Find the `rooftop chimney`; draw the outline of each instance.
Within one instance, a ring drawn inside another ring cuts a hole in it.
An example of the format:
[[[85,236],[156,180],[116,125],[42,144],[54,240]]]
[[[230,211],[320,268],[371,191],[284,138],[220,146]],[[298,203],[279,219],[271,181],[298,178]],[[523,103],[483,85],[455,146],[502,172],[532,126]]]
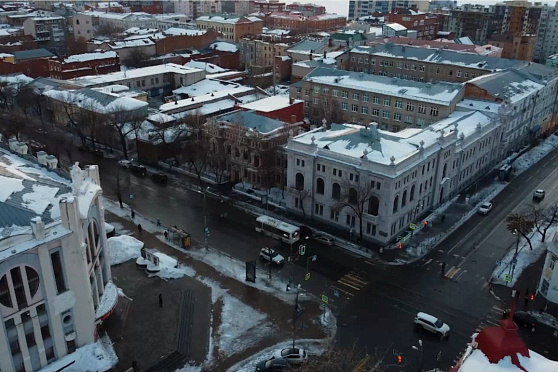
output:
[[[38,216],[31,219],[31,226],[34,237],[37,240],[43,240],[46,235],[44,222],[43,224],[41,217]]]

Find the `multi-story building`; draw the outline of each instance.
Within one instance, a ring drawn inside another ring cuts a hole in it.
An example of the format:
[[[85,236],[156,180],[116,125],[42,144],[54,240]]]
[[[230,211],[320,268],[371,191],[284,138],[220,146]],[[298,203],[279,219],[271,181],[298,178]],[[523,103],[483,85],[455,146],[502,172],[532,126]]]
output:
[[[514,60],[448,50],[444,49],[431,50],[423,48],[385,43],[367,47],[356,47],[351,49],[349,67],[350,71],[359,71],[379,75],[419,81],[431,82],[435,81],[464,82],[479,76],[491,73],[496,70],[501,70],[511,68],[519,68],[529,63],[519,60]]]
[[[312,16],[321,15],[326,13],[326,7],[320,5],[309,3],[303,3],[295,2],[286,6],[287,11],[296,11],[301,13],[305,16]]]
[[[545,261],[539,283],[537,292],[541,294],[546,300],[558,305],[558,266],[557,262],[558,258],[558,242],[555,234],[553,241],[546,244],[547,251]]]
[[[377,122],[379,128],[395,132],[411,127],[424,127],[442,118],[446,117],[455,110],[456,105],[462,98],[464,94],[463,84],[441,82],[433,84],[417,82],[355,72],[351,72],[322,67],[318,67],[310,73],[302,80],[302,84],[291,87],[291,98],[305,100],[305,114],[313,124],[319,124],[324,118],[329,122],[367,123],[371,121]]]
[[[292,41],[288,43],[282,42],[280,37],[279,39],[272,37],[259,36],[254,38],[242,38],[239,42],[239,46],[241,61],[247,67],[271,67],[274,62],[275,56],[286,56],[286,50],[292,45]]]
[[[457,104],[458,108],[447,117],[421,130],[407,129],[395,134],[379,129],[376,119],[370,116],[363,124],[373,123],[368,125],[331,124],[290,139],[286,147],[288,158],[287,188],[294,191],[288,193],[287,208],[291,211],[362,235],[363,239],[385,244],[393,240],[412,223],[420,221],[420,217],[456,195],[484,175],[499,162],[543,131],[542,127],[555,112],[558,73],[550,68],[535,63],[518,70],[512,69],[477,78],[465,84],[465,100]],[[332,89],[325,94],[334,95]]]
[[[258,35],[262,33],[264,23],[260,18],[249,16],[223,15],[205,15],[196,19],[196,26],[201,29],[204,30],[212,29],[223,34],[223,39],[238,42],[243,37],[249,34],[254,35]]]
[[[558,7],[556,6],[543,8],[543,12],[541,14],[541,18],[539,22],[539,31],[537,35],[537,42],[534,55],[534,60],[545,64],[545,60],[550,56],[558,53]]]
[[[49,17],[34,17],[26,19],[23,23],[24,31],[25,35],[30,35],[41,45],[56,46],[54,45],[64,44],[66,35],[66,20],[64,17],[56,16],[51,16]]]
[[[264,13],[283,12],[287,3],[276,0],[267,1],[265,0],[250,0],[250,13]]]
[[[457,8],[457,0],[430,0],[429,5],[429,9],[427,9],[431,12],[434,11],[438,11],[454,9]]]
[[[2,214],[0,221],[0,248],[3,253],[0,259],[0,297],[2,326],[0,330],[0,367],[4,372],[37,371],[81,347],[94,342],[97,334],[97,323],[105,314],[99,314],[102,297],[110,283],[111,275],[98,166],[94,165],[80,169],[76,164],[71,168],[72,180],[71,187],[46,172],[38,171],[24,160],[3,151],[0,154],[4,197],[0,203]]]
[[[438,18],[424,13],[419,13],[413,10],[405,9],[383,15],[386,23],[393,22],[402,25],[408,30],[413,30],[417,31],[417,39],[422,39],[431,40],[436,39],[439,28],[438,22]]]
[[[120,59],[116,52],[109,51],[105,52],[97,52],[73,55],[68,57],[63,57],[48,60],[50,75],[51,78],[61,79],[64,80],[84,76],[96,74],[105,74],[120,71]]]
[[[217,13],[222,13],[222,6],[221,1],[217,0],[173,0],[174,8],[174,12],[184,14],[188,16],[193,19],[195,19],[204,14]]]
[[[351,20],[371,15],[375,13],[389,13],[396,10],[398,8],[413,8],[427,13],[429,6],[429,0],[349,0],[349,7],[348,18]]]
[[[467,36],[476,43],[485,44],[487,40],[487,36],[492,35],[489,31],[494,13],[492,8],[479,5],[471,5],[456,9],[451,10],[447,29],[443,29],[446,31],[454,32],[458,38]]]
[[[302,132],[301,126],[304,122],[296,122],[296,115],[293,122],[285,122],[259,115],[252,111],[237,110],[233,112],[211,118],[203,127],[205,137],[209,144],[209,148],[212,154],[220,155],[220,161],[214,161],[209,167],[224,167],[232,182],[248,182],[257,187],[268,188],[281,182],[280,176],[276,175],[277,149],[285,143],[289,136],[297,135]]]
[[[346,26],[347,20],[345,16],[334,14],[325,14],[314,16],[305,16],[298,13],[276,12],[265,16],[266,27],[291,30],[296,30],[302,33],[309,33],[332,30],[336,30],[345,26]]]
[[[528,61],[532,61],[535,50],[535,46],[537,37],[520,33],[515,34],[511,34],[496,34],[491,36],[487,43],[503,49],[501,54],[502,58],[514,59]]]

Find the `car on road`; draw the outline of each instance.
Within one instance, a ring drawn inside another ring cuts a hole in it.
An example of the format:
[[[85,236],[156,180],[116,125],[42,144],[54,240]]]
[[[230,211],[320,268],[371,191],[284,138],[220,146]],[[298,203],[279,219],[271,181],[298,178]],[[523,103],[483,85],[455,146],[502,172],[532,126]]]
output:
[[[257,363],[255,371],[258,372],[263,372],[263,371],[267,372],[286,371],[290,366],[286,360],[281,358],[282,359],[271,358],[271,359]]]
[[[445,337],[449,336],[450,327],[441,320],[429,314],[423,312],[419,312],[415,317],[414,322],[416,327],[418,328],[427,330],[440,335],[441,337]]]
[[[93,150],[92,153],[94,156],[101,158],[104,158],[104,154],[101,150],[97,149],[95,150]]]
[[[132,165],[129,167],[132,172],[133,173],[140,176],[146,176],[147,174],[147,169],[142,165]]]
[[[537,199],[540,200],[544,199],[545,195],[545,191],[541,189],[537,189],[534,193],[533,195],[533,199]]]
[[[260,255],[259,253],[260,258],[264,260],[269,262],[273,262],[274,264],[279,265],[284,263],[284,257],[271,248],[270,248],[265,247],[260,250]]]
[[[154,181],[161,183],[166,183],[168,180],[168,176],[165,174],[161,172],[156,172],[158,173],[153,173],[151,176]]]
[[[118,163],[121,167],[128,168],[132,165],[132,161],[131,160],[123,159],[121,160],[119,160]]]
[[[304,349],[298,348],[285,348],[276,351],[273,355],[274,358],[279,359],[285,359],[289,364],[294,365],[300,365],[306,363],[308,359],[308,354]]]
[[[489,202],[485,202],[479,207],[478,212],[480,214],[487,215],[492,209],[492,204]]]
[[[536,328],[538,322],[537,319],[527,312],[523,311],[516,311],[513,316],[513,320],[518,326],[522,326],[526,328],[530,328],[533,332],[537,329]]]
[[[334,240],[332,237],[322,234],[321,234],[313,237],[314,240],[324,245],[330,246],[334,245]]]

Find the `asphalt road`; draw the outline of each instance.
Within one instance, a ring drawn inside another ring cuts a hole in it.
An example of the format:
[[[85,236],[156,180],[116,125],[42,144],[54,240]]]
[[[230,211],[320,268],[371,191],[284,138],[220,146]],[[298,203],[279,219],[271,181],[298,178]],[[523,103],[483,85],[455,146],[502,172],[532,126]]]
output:
[[[493,211],[486,216],[476,215],[444,240],[438,248],[414,264],[407,266],[386,266],[348,254],[335,247],[327,247],[310,240],[305,242],[308,256],[317,254],[318,260],[310,263],[311,280],[305,282],[306,258],[301,258],[293,265],[292,274],[294,283],[301,283],[305,289],[317,295],[326,294],[329,298],[329,304],[338,318],[338,337],[341,346],[354,344],[374,354],[388,370],[403,371],[417,371],[420,364],[420,350],[413,350],[412,346],[418,346],[418,339],[423,341],[424,368],[440,367],[447,369],[464,350],[473,333],[483,327],[497,324],[505,304],[501,304],[488,293],[486,282],[496,262],[515,241],[515,237],[506,230],[504,219],[510,213],[532,202],[532,193],[537,188],[545,188],[547,195],[541,203],[545,207],[558,199],[558,171],[555,166],[558,149],[512,181],[510,185],[493,200]],[[290,251],[289,246],[254,232],[254,217],[211,198],[205,199],[173,182],[163,185],[154,182],[148,177],[140,177],[130,174],[128,192],[134,195],[133,199],[124,201],[134,206],[136,211],[152,219],[160,218],[163,225],[183,227],[197,242],[203,242],[204,215],[210,228],[209,245],[245,261],[256,259],[261,247],[272,247],[287,257]],[[119,168],[115,159],[101,159],[75,151],[75,158],[83,164],[99,164],[104,195],[116,200],[116,180],[118,173],[127,174],[127,170]],[[443,341],[433,334],[415,331],[412,320],[417,311],[427,312],[442,318],[452,329],[450,337]],[[286,281],[291,275],[291,266],[287,264],[273,269],[273,275],[279,275]],[[536,336],[527,337],[528,346],[535,345],[539,350],[545,346]],[[397,366],[394,350],[403,354],[403,366]],[[557,351],[554,347],[548,357],[558,359]],[[447,263],[445,274],[441,272],[441,262]],[[224,210],[229,214],[225,220],[219,216]],[[437,363],[436,356],[440,351],[441,357]]]

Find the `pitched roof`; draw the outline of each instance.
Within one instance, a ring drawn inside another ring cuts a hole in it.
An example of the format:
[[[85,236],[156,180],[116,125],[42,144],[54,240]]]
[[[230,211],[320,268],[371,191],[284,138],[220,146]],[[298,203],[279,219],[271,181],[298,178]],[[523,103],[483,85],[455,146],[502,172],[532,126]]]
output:
[[[42,48],[26,50],[21,51],[17,51],[13,52],[16,61],[26,60],[28,59],[47,58],[54,57],[55,55],[46,49]]]
[[[507,100],[512,104],[522,99],[537,90],[541,89],[545,86],[536,79],[528,74],[523,74],[516,70],[512,69],[511,70],[480,76],[470,81],[469,83],[484,89],[494,96],[503,100]]]
[[[391,43],[385,43],[372,46],[357,46],[350,51],[353,53],[358,53],[397,58],[402,58],[435,63],[460,66],[485,70],[504,70],[510,68],[519,68],[528,64],[528,62],[524,61],[507,59],[496,57],[480,55],[473,53],[460,52],[441,49],[434,50],[417,47],[400,45],[395,45]]]
[[[215,119],[219,121],[223,121],[232,123],[240,125],[264,134],[271,132],[280,128],[286,124],[284,122],[259,115],[252,111],[245,111],[239,110],[230,113],[222,115]]]

